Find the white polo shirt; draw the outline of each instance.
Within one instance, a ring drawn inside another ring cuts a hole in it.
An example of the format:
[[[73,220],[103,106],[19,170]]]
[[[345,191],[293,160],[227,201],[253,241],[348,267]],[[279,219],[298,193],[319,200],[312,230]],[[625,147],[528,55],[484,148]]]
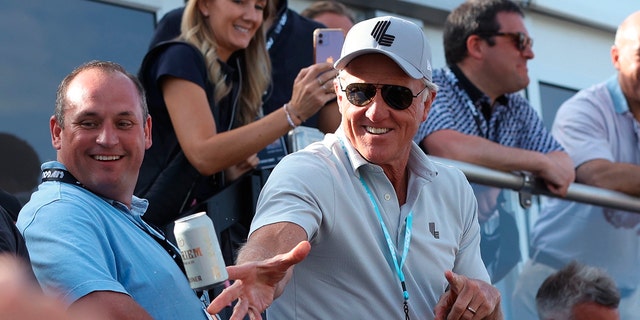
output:
[[[411,319],[432,319],[434,307],[448,284],[443,274],[447,270],[489,282],[489,277],[481,259],[479,247],[480,237],[477,219],[477,205],[473,192],[464,175],[457,169],[430,161],[417,145],[413,144],[408,165],[409,171],[407,202],[400,206],[393,187],[379,166],[369,163],[354,150],[339,127],[338,134],[328,134],[323,141],[315,143],[305,149],[287,156],[274,169],[259,198],[257,212],[251,227],[251,232],[265,225],[286,221],[300,225],[307,232],[311,245],[311,251],[307,258],[295,267],[293,276],[281,297],[277,299],[266,312],[270,319],[399,319],[404,317],[402,289],[373,205],[358,176],[363,176],[373,195],[399,255],[402,255],[406,217],[413,211],[413,230],[404,270],[409,301]]]

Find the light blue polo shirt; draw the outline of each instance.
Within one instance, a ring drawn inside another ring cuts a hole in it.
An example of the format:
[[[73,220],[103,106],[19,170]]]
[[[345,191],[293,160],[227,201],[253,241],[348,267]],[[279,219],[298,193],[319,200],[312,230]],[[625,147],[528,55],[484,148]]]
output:
[[[409,311],[412,319],[434,319],[433,309],[448,284],[443,274],[447,270],[489,282],[489,278],[480,256],[479,244],[480,240],[476,201],[472,189],[461,171],[429,160],[417,145],[413,144],[408,164],[409,177],[406,203],[400,207],[394,188],[380,166],[369,163],[352,148],[339,127],[336,134],[327,134],[324,140],[285,157],[274,169],[261,193],[251,232],[265,225],[286,221],[300,225],[306,232],[311,243],[311,251],[307,258],[295,266],[292,278],[283,293],[267,310],[268,319],[403,319],[403,293],[372,203],[359,178],[361,174],[371,190],[398,253],[402,253],[406,218],[413,210],[413,230],[404,271],[409,299]]]
[[[620,211],[581,203],[564,201],[554,198],[547,201],[533,229],[531,237],[534,250],[540,250],[566,263],[574,260],[605,269],[616,281],[622,291],[636,289],[640,281],[640,216],[636,213]],[[640,134],[639,125],[630,112],[616,78],[613,77],[607,81],[582,90],[562,105],[558,111],[552,130],[553,135],[564,147],[577,167],[590,160],[599,159],[640,165]]]
[[[165,250],[141,227],[147,227],[140,217],[148,206],[147,201],[133,196],[131,211],[122,203],[100,197],[84,188],[67,183],[50,181],[42,183],[19,214],[17,225],[26,241],[35,275],[46,293],[59,294],[69,304],[94,291],[112,291],[128,294],[155,319],[207,319],[201,302],[190,287],[183,273]],[[61,163],[53,161],[42,164],[42,169],[53,168],[65,169]]]

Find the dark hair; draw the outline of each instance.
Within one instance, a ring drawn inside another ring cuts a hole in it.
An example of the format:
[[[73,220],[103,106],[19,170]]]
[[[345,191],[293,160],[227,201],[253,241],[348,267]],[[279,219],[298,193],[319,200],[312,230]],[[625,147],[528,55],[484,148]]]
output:
[[[620,294],[614,281],[601,269],[594,267],[583,265],[573,261],[562,269],[551,275],[543,282],[536,295],[536,302],[538,313],[541,319],[573,319],[572,314],[573,307],[578,304],[588,302],[593,302],[606,307],[613,308],[617,308],[620,301]]]
[[[148,117],[149,113],[146,101],[144,88],[136,76],[128,72],[120,65],[114,62],[94,60],[83,64],[74,69],[71,73],[66,76],[59,85],[57,90],[55,111],[54,115],[58,124],[62,128],[64,128],[64,110],[67,104],[66,95],[69,85],[76,76],[83,71],[91,69],[99,69],[108,72],[120,73],[128,77],[133,82],[139,93],[141,106],[143,110],[143,120]]]
[[[443,37],[444,48],[446,61],[448,65],[453,65],[463,60],[468,54],[466,43],[468,37],[475,34],[491,34],[499,31],[500,27],[496,19],[496,15],[501,12],[509,12],[516,13],[524,17],[524,13],[519,5],[509,0],[468,0],[459,6],[450,13],[447,18],[444,26]],[[489,45],[493,46],[495,43],[492,38],[486,38]]]
[[[339,2],[330,0],[327,1],[324,0],[320,1],[315,1],[309,6],[299,14],[310,19],[313,19],[319,15],[327,12],[345,16],[350,19],[351,23],[355,23],[355,18],[352,12],[343,4]]]

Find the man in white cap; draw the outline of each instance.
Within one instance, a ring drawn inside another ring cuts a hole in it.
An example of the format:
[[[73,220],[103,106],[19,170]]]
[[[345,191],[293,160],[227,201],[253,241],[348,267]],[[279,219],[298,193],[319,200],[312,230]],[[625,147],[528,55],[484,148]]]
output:
[[[413,23],[394,17],[379,17],[356,24],[347,35],[341,57],[334,65],[340,72],[334,84],[342,118],[340,127],[324,139],[284,158],[273,171],[261,194],[247,244],[240,252],[236,266],[228,267],[229,278],[237,280],[211,303],[208,312],[215,312],[237,299],[233,317],[239,319],[248,314],[251,319],[260,319],[260,314],[265,308],[269,319],[459,319],[502,319],[499,292],[488,283],[489,277],[480,257],[480,239],[476,202],[470,185],[459,170],[430,161],[412,140],[421,122],[425,120],[437,88],[431,80],[430,49],[422,29]]]

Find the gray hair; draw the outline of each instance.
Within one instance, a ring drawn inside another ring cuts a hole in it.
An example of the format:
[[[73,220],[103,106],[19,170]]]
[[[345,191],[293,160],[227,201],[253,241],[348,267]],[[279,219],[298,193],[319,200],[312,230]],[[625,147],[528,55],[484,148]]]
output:
[[[536,302],[539,318],[543,320],[574,320],[572,313],[573,307],[578,304],[588,302],[592,302],[614,309],[618,307],[620,300],[620,294],[613,279],[603,270],[595,267],[583,265],[573,261],[562,269],[551,275],[546,279],[538,290],[536,297]]]

